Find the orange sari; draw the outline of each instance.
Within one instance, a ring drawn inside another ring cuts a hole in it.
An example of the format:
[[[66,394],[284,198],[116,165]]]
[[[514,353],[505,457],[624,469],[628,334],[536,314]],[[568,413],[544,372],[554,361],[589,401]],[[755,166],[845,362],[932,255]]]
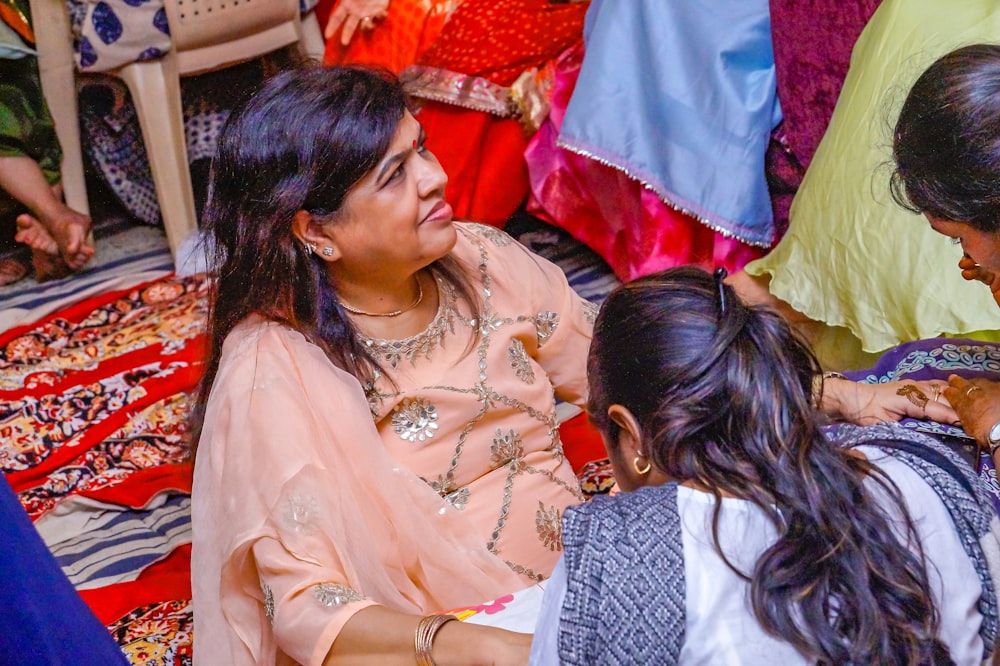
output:
[[[524,153],[529,138],[520,119],[522,111],[511,88],[522,74],[535,72],[581,38],[583,23],[589,2],[555,3],[545,0],[465,0],[449,19],[445,29],[414,66],[404,71],[403,77],[408,93],[425,101],[418,117],[428,135],[427,145],[436,155],[450,178],[447,197],[457,216],[500,226],[525,202],[530,188]]]
[[[382,66],[398,74],[406,67],[414,63],[439,36],[449,16],[460,5],[462,0],[392,0],[387,18],[370,32],[356,31],[348,46],[341,45],[339,33],[327,41],[323,62],[327,65],[354,63]],[[325,2],[317,9],[332,12],[338,2]],[[320,23],[325,26],[326,18]]]

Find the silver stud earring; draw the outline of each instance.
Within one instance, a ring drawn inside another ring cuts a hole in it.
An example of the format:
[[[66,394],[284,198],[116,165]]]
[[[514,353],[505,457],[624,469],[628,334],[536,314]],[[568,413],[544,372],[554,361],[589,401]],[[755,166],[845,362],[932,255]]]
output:
[[[306,254],[312,254],[315,252],[317,247],[315,243],[314,243],[309,242],[305,243],[305,248]]]
[[[333,248],[331,247],[327,246],[323,248],[322,252],[323,256],[327,257],[331,257],[333,254]]]

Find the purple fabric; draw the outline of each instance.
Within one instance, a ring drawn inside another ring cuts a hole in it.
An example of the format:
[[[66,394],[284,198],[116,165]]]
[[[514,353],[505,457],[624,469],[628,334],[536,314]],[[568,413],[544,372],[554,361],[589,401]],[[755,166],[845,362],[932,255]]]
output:
[[[849,379],[867,383],[882,383],[900,379],[945,381],[952,373],[967,378],[986,378],[997,380],[1000,376],[1000,344],[960,338],[933,338],[902,344],[884,353],[873,368],[845,373]],[[976,443],[960,428],[931,421],[908,418],[900,422],[906,427],[937,436],[950,445],[961,447],[975,459]],[[995,506],[1000,514],[1000,485],[993,459],[989,454],[979,452],[977,471]]]
[[[776,70],[778,96],[784,117],[783,131],[787,145],[803,167],[807,167],[826,129],[847,73],[851,52],[858,37],[879,4],[881,0],[770,0],[772,38]]]

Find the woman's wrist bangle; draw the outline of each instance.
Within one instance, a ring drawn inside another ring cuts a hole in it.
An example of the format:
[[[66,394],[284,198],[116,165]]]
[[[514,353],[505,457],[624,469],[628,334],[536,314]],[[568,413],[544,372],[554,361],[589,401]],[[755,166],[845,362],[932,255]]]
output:
[[[417,666],[437,666],[432,655],[433,642],[437,632],[443,625],[458,618],[453,615],[434,614],[423,617],[418,624],[415,634],[415,650]]]
[[[812,398],[813,404],[817,409],[821,407],[821,399],[825,380],[830,379],[839,379],[846,380],[848,379],[843,373],[831,371],[814,376],[812,386]]]

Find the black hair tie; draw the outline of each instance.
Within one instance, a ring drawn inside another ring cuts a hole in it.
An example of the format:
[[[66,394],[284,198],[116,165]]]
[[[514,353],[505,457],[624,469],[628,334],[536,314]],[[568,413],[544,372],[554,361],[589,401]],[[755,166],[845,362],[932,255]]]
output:
[[[720,316],[725,314],[726,310],[726,300],[724,288],[724,280],[727,276],[728,272],[725,267],[719,266],[714,272],[714,276],[719,298],[720,310]]]

